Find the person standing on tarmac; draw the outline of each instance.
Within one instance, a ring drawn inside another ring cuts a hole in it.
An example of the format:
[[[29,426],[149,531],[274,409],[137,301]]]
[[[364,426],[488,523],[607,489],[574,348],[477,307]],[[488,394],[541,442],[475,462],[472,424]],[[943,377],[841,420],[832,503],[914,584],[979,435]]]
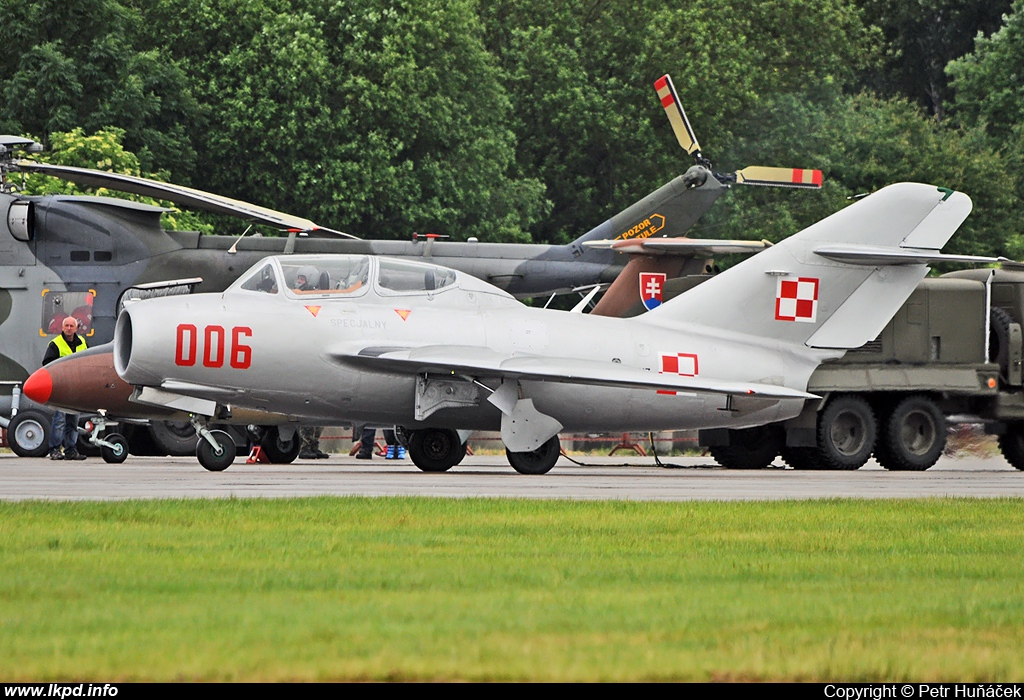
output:
[[[49,459],[54,460],[83,460],[87,458],[77,451],[78,427],[78,415],[56,411],[52,419],[49,443]],[[48,345],[42,360],[43,366],[59,358],[87,348],[86,342],[83,337],[77,334],[78,322],[74,316],[66,316],[62,322],[62,333],[56,336]],[[61,449],[63,444],[63,454]]]
[[[300,441],[300,448],[299,459],[325,459],[330,456],[319,448],[319,440],[323,430],[323,426],[301,426],[299,429]]]
[[[404,459],[406,455],[406,449],[399,444],[394,429],[383,429],[386,445],[385,459],[398,460]],[[375,441],[376,428],[368,427],[364,427],[362,431],[360,443],[360,448],[356,456],[357,459],[372,459]]]

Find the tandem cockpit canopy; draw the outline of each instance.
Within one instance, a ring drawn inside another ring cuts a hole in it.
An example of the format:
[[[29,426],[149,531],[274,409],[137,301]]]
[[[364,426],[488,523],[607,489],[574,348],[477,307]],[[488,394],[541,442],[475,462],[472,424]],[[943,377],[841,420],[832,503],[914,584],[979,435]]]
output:
[[[359,296],[371,289],[378,295],[430,295],[459,287],[503,296],[509,296],[488,284],[446,268],[428,263],[363,255],[327,255],[305,256],[289,255],[266,258],[240,277],[229,291],[239,290],[269,294],[281,293],[292,298],[307,298],[311,296]]]
[[[276,294],[282,290],[290,296],[325,295],[347,295],[359,293],[369,287],[371,271],[370,257],[362,255],[338,255],[334,256],[289,256],[285,258],[269,258],[259,263],[239,279],[233,287],[241,290]]]

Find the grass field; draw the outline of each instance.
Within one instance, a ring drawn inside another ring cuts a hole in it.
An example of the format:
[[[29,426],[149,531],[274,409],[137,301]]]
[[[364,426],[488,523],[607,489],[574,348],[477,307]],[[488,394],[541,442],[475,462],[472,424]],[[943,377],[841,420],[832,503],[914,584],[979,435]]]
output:
[[[323,498],[319,499],[0,504],[0,679],[7,680],[895,680],[1024,681],[1024,503],[1020,500],[808,501],[765,503],[657,503],[490,500]]]

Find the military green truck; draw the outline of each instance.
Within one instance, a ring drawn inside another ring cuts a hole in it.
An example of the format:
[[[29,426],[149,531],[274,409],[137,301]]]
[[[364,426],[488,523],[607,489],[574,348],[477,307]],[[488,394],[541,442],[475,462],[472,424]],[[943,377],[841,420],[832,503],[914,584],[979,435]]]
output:
[[[1002,268],[959,271],[923,281],[877,339],[819,366],[810,378],[808,390],[822,398],[807,402],[800,416],[784,422],[743,430],[700,430],[699,441],[726,468],[750,469],[767,467],[779,455],[795,469],[857,470],[872,456],[888,470],[926,470],[935,464],[945,448],[947,424],[958,422],[984,423],[986,432],[997,435],[1001,452],[1012,466],[1024,471],[1024,388],[1021,321],[1024,317],[1024,265],[1006,265]]]

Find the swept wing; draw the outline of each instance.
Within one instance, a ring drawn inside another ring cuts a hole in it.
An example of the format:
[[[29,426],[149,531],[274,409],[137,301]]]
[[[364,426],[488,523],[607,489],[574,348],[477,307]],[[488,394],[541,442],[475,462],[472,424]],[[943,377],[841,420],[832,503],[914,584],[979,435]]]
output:
[[[410,374],[432,373],[456,375],[477,379],[484,378],[537,381],[625,388],[646,388],[658,390],[738,395],[772,399],[801,399],[818,398],[812,394],[782,386],[754,382],[730,381],[654,373],[616,363],[577,359],[505,354],[479,347],[461,346],[426,346],[412,349],[378,348],[336,348],[326,353],[338,363],[376,371]]]

